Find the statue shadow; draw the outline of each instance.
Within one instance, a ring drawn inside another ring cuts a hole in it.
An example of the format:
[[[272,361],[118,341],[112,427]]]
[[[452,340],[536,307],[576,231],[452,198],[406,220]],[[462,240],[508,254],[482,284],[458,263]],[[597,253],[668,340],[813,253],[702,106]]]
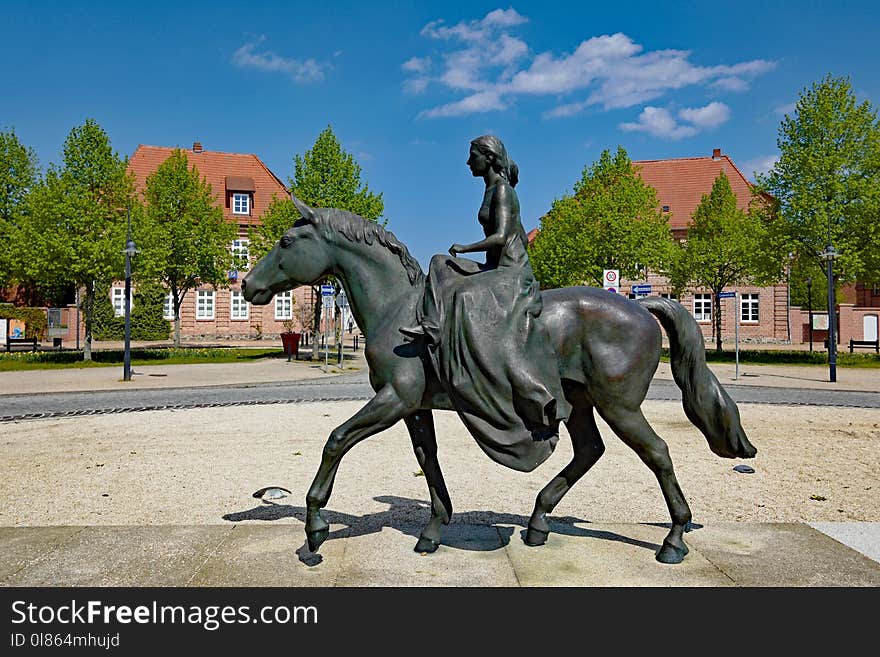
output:
[[[426,501],[394,496],[376,496],[374,500],[388,505],[388,510],[357,516],[327,509],[322,510],[322,516],[331,525],[343,525],[343,528],[331,531],[327,540],[355,537],[378,533],[384,528],[388,527],[417,540],[423,527],[430,517],[430,504]],[[529,517],[524,515],[481,510],[454,513],[452,523],[443,529],[442,545],[448,548],[470,551],[486,552],[501,549],[509,545],[517,526],[521,527],[519,539],[524,539]],[[559,516],[548,519],[552,533],[568,536],[621,542],[655,552],[660,549],[660,545],[605,530],[585,528],[577,525],[591,522],[572,516]],[[306,507],[263,500],[261,504],[251,509],[223,515],[223,519],[230,522],[257,521],[274,521],[286,518],[294,518],[305,524]],[[321,555],[310,551],[305,543],[296,552],[301,562],[310,566],[316,565],[322,561]]]

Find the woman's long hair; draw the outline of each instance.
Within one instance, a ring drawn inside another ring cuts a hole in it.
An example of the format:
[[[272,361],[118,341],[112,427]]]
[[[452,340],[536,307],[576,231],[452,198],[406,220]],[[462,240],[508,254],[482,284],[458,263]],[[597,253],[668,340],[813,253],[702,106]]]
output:
[[[511,187],[515,187],[518,182],[518,167],[514,161],[510,158],[503,143],[496,137],[492,135],[484,135],[473,140],[471,144],[475,146],[485,155],[494,155],[493,170],[507,180]]]

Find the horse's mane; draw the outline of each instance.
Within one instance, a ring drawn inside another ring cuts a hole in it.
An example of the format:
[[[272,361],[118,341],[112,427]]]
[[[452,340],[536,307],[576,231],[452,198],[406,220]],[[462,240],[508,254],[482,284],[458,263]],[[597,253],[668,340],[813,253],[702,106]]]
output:
[[[397,239],[395,235],[374,221],[367,220],[356,214],[347,211],[334,208],[314,208],[316,217],[325,229],[334,228],[347,239],[352,242],[370,245],[377,242],[398,257],[406,272],[411,285],[423,284],[425,277],[420,265],[411,255],[405,245]]]

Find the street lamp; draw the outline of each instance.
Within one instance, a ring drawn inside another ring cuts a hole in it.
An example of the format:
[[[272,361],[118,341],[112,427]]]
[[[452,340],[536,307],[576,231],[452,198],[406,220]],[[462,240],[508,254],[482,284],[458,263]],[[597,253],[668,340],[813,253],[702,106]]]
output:
[[[832,245],[830,239],[825,249],[819,256],[827,262],[828,298],[828,346],[829,360],[830,382],[836,382],[836,335],[835,326],[836,322],[835,309],[835,295],[833,273],[833,262],[839,255]]]
[[[809,338],[809,351],[813,352],[813,326],[812,303],[811,289],[812,281],[811,276],[806,279],[808,294],[808,318],[809,324],[808,328]]]
[[[128,208],[127,241],[123,252],[125,255],[125,317],[124,340],[124,368],[123,381],[131,381],[131,367],[130,339],[131,325],[130,317],[131,311],[131,258],[138,253],[131,235],[131,219],[130,208]]]

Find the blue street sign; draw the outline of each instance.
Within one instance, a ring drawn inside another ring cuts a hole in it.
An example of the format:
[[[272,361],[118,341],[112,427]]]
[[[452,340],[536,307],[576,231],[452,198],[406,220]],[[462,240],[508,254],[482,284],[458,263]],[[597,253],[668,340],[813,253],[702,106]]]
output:
[[[736,296],[736,292],[723,292],[718,294],[718,298],[720,299],[727,298],[733,298]]]
[[[333,285],[321,285],[321,292],[322,296],[333,296],[335,289]]]
[[[632,294],[650,294],[652,290],[652,285],[648,284],[637,284],[632,286]]]

